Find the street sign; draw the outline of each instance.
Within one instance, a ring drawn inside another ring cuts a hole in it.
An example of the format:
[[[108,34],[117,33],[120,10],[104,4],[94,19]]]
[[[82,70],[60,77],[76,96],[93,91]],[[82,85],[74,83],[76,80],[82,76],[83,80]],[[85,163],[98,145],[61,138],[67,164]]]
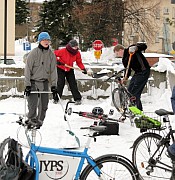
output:
[[[92,45],[95,50],[98,51],[102,50],[103,46],[103,42],[100,40],[95,40]]]
[[[96,59],[100,59],[101,53],[101,51],[94,51],[94,55]]]
[[[23,44],[23,49],[24,51],[28,51],[31,50],[31,43],[27,41],[24,43]]]

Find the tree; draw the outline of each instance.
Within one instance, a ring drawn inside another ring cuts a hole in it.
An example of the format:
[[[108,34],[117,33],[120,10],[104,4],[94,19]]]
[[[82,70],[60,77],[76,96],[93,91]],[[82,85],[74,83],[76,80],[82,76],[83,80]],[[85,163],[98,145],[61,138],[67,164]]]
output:
[[[123,5],[122,0],[112,0],[108,1],[102,0],[94,0],[90,3],[86,2],[78,4],[73,10],[73,15],[74,21],[78,22],[75,25],[78,30],[78,33],[84,41],[84,47],[85,51],[88,48],[92,46],[92,42],[96,39],[100,39],[104,42],[105,46],[111,46],[112,44],[112,39],[114,38],[118,38],[121,42],[120,34],[121,34],[123,30],[122,19],[123,9]]]
[[[120,43],[124,43],[123,40],[125,37],[125,41],[130,42],[127,38],[133,35],[135,42],[136,42],[140,39],[143,41],[151,41],[153,37],[157,31],[156,16],[157,8],[161,0],[153,0],[155,1],[147,0],[131,0],[127,1],[119,0],[112,0],[108,1],[104,0],[92,0],[90,3],[84,2],[74,8],[74,17],[77,23],[75,25],[77,28],[79,33],[82,37],[86,43],[85,45],[85,49],[91,46],[92,41],[96,39],[100,39],[104,42],[105,46],[111,46],[112,38],[117,38]],[[125,33],[123,38],[123,32]]]
[[[126,42],[128,36],[128,43],[130,42],[129,38],[132,36],[133,37],[135,37],[135,42],[136,42],[141,39],[141,41],[148,41],[150,42],[154,39],[151,37],[155,37],[155,35],[157,32],[159,27],[157,23],[156,24],[157,13],[160,2],[160,0],[132,0],[128,1],[124,1],[124,4],[123,23],[125,26],[125,40]]]
[[[16,0],[15,9],[15,24],[21,25],[22,24],[26,23],[26,20],[29,14],[29,10],[27,6],[29,4],[24,0]]]
[[[63,45],[67,44],[70,39],[72,39],[74,33],[75,35],[76,31],[76,28],[75,30],[74,25],[72,19],[71,11],[72,7],[72,1],[70,0],[53,0],[49,1],[44,1],[40,14],[39,14],[41,19],[38,23],[38,32],[42,31],[46,31],[51,35],[52,39],[52,46],[55,50],[56,49],[61,45]]]
[[[89,1],[85,0],[51,0],[49,1],[44,1],[42,9],[40,13],[41,20],[38,25],[38,31],[46,30],[50,33],[53,41],[53,47],[56,48],[60,45],[64,45],[71,39],[76,36],[79,38],[81,50],[86,50],[90,47],[92,47],[92,43],[95,39],[99,39],[103,41],[105,46],[107,47],[112,45],[113,38],[117,38],[120,43],[130,43],[129,39],[132,34],[136,41],[140,40],[147,41],[152,40],[152,38],[155,34],[157,30],[157,26],[155,21],[156,17],[156,11],[159,4],[161,0],[126,0],[112,0],[108,1],[104,0],[93,0]]]

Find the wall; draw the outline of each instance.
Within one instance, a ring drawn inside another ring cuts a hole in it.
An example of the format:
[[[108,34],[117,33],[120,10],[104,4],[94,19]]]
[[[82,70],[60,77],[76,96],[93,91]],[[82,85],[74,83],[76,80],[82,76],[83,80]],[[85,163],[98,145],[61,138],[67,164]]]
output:
[[[15,54],[15,0],[7,0],[7,56],[14,56]],[[4,22],[5,14],[4,16],[5,10],[5,0],[0,0],[0,25],[1,23],[0,30],[0,56],[4,56]]]
[[[157,15],[156,19],[154,19],[150,18],[148,12],[146,12],[146,6],[144,7],[144,2],[146,0],[141,0],[139,1],[143,1],[141,4],[143,5],[142,8],[145,8],[146,16],[145,16],[154,27],[156,32],[155,36],[151,36],[150,40],[146,39],[146,40],[148,47],[146,51],[146,52],[150,52],[161,53],[170,54],[172,51],[172,43],[175,42],[175,29],[174,25],[175,21],[175,4],[171,4],[171,0],[155,0],[156,1],[147,0],[147,3],[150,3],[150,6],[157,1],[158,2],[160,1],[160,5],[156,6],[157,12],[155,12]],[[123,36],[124,46],[127,46],[134,43],[135,43],[139,41],[143,41],[142,38],[142,32],[140,31],[131,33],[131,29],[128,24],[125,24],[124,27],[124,38]],[[169,18],[172,22],[174,24],[170,26],[170,24],[169,23],[165,23],[165,18]],[[131,1],[127,1],[125,2],[129,2]]]

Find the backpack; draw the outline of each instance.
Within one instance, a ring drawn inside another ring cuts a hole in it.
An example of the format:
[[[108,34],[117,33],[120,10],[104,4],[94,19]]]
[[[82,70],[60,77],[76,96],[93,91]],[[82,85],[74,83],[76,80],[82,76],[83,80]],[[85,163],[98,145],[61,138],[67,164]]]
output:
[[[21,172],[20,172],[18,180],[35,180],[35,170],[30,167],[27,163],[23,161],[22,163]]]
[[[21,147],[18,143],[18,142],[13,139],[11,139],[10,137],[6,139],[0,144],[0,180],[18,180],[20,170],[22,163],[22,151]]]

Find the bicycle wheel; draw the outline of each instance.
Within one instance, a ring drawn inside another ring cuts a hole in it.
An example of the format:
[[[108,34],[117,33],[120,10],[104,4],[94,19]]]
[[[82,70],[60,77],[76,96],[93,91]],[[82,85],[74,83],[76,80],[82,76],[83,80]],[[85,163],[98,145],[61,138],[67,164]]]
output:
[[[88,165],[86,167],[83,171],[80,177],[80,180],[97,180],[102,179],[106,180],[109,179],[132,180],[137,180],[138,178],[138,174],[136,168],[135,170],[131,161],[130,161],[126,158],[122,156],[118,155],[114,155],[110,154],[111,155],[105,155],[98,158],[93,161],[95,161],[97,166],[100,168],[102,174],[99,178],[94,171],[94,169],[92,166]]]
[[[150,179],[158,180],[159,179],[170,179],[172,169],[171,165],[171,161],[169,157],[165,154],[167,154],[167,149],[164,145],[159,148],[157,151],[158,145],[162,137],[160,135],[153,133],[145,133],[138,137],[134,143],[133,148],[132,159],[134,164],[141,176],[141,179],[145,180]]]
[[[116,109],[120,112],[124,111],[125,107],[126,109],[126,104],[125,95],[124,91],[123,91],[119,88],[115,88],[112,92],[112,101]]]

